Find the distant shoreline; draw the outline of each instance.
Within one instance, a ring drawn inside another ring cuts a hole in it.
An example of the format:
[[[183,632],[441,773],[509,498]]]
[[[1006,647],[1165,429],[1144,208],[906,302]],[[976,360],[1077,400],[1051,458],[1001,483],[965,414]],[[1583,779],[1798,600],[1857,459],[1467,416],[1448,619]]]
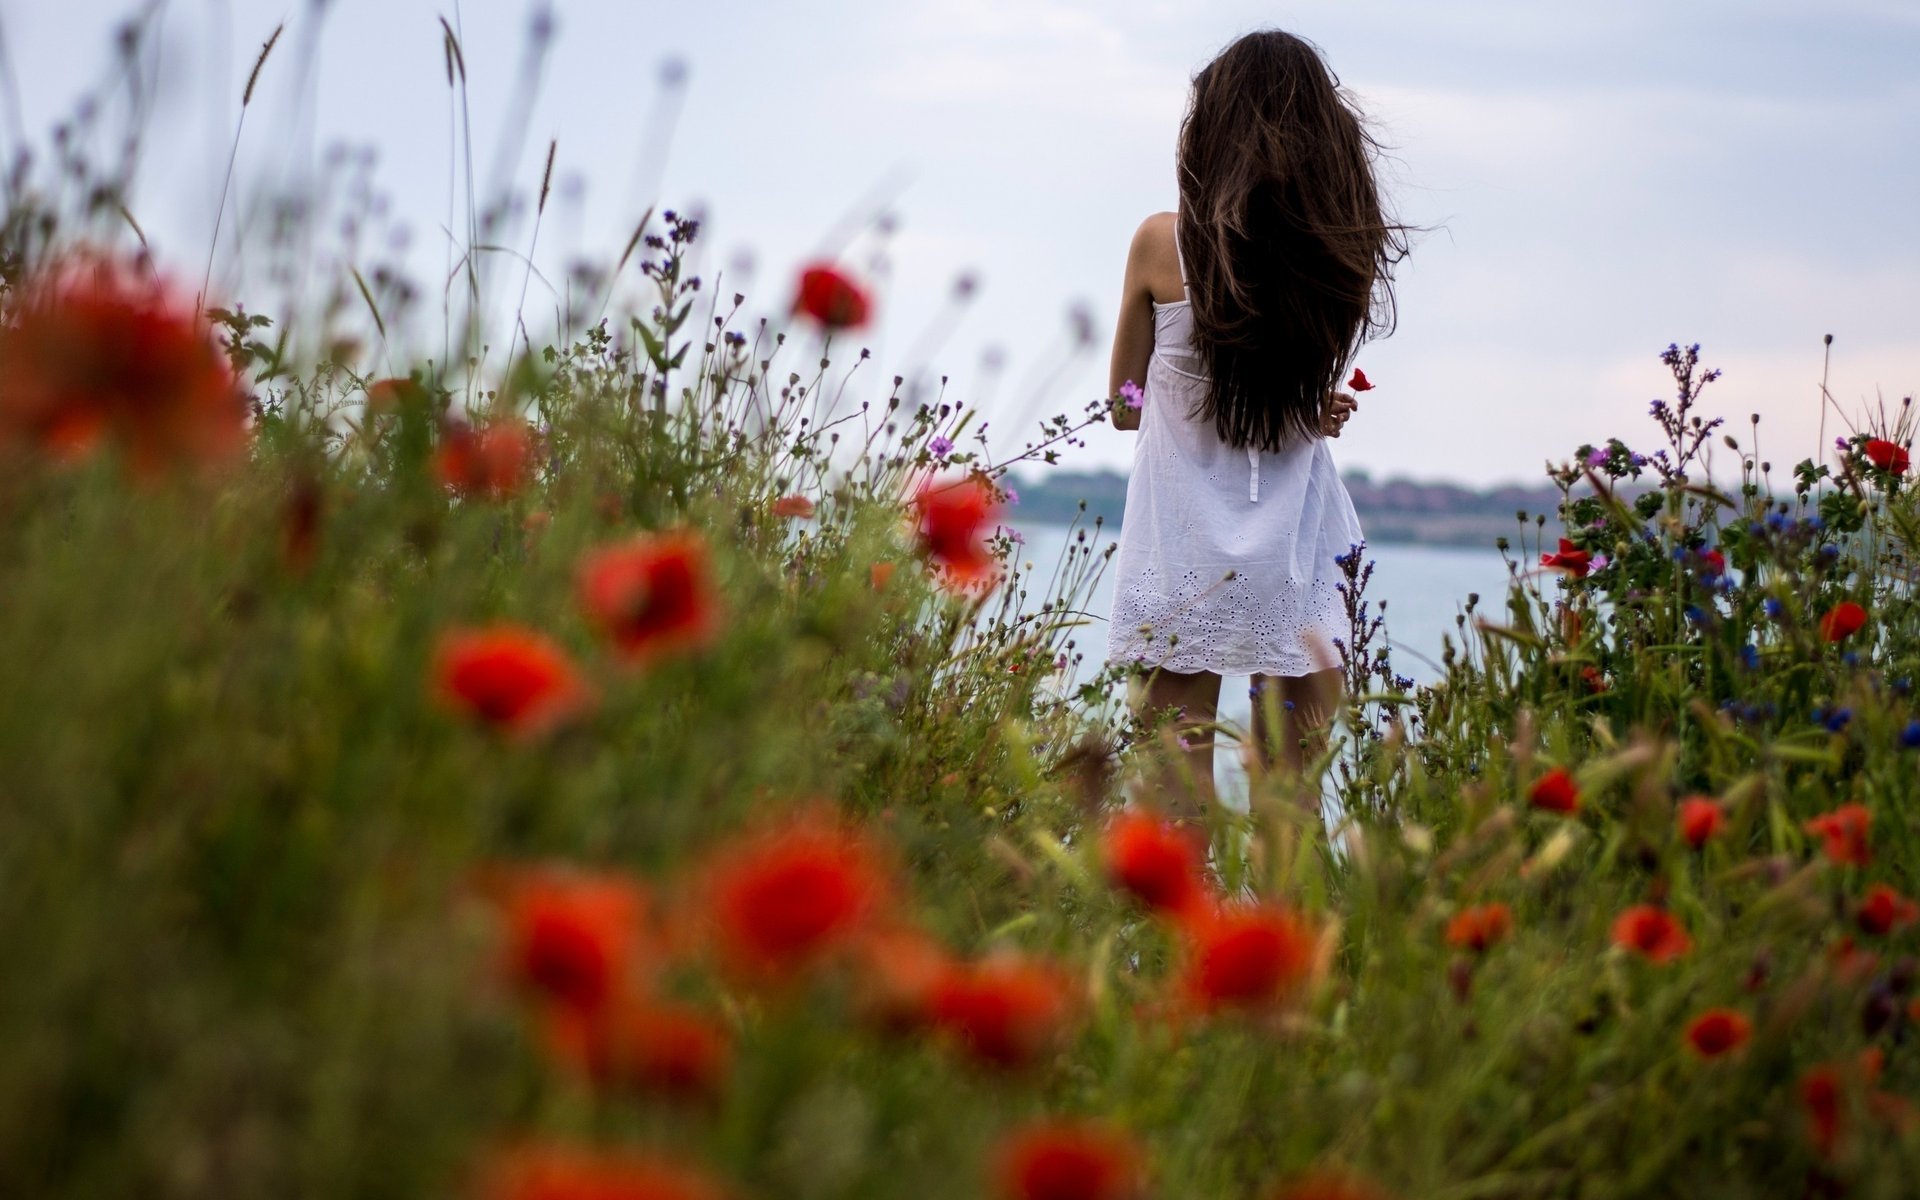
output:
[[[1355,471],[1342,476],[1369,543],[1441,546],[1495,551],[1497,538],[1514,536],[1521,528],[1520,514],[1525,512],[1530,533],[1536,516],[1543,514],[1555,525],[1561,492],[1551,485],[1497,487],[1483,490],[1452,483],[1425,483],[1399,478],[1376,482],[1368,473]],[[1010,480],[1020,499],[1011,516],[1018,523],[1066,525],[1102,516],[1104,531],[1118,531],[1125,506],[1126,476],[1116,471],[1079,472],[1061,471],[1038,477],[1015,476]]]

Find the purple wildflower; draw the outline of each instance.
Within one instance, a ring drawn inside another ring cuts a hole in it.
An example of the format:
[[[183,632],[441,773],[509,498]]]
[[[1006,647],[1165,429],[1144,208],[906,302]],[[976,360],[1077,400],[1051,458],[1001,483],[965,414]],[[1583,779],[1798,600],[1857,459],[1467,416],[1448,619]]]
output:
[[[1009,507],[1016,506],[1020,503],[1018,492],[1012,487],[1004,487],[1005,502]]]
[[[1596,448],[1589,453],[1585,462],[1590,467],[1602,467],[1607,463],[1611,455],[1610,451],[1605,448]]]
[[[944,458],[952,453],[954,446],[951,440],[943,436],[935,436],[928,444],[929,451],[937,457]]]
[[[1129,407],[1137,409],[1142,407],[1144,395],[1141,389],[1131,380],[1127,380],[1119,387],[1119,395]]]

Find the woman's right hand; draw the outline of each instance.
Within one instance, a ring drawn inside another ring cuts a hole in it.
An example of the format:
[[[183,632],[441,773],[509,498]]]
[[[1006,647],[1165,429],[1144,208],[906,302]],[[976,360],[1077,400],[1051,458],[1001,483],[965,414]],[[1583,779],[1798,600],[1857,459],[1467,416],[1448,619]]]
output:
[[[1321,430],[1323,436],[1338,438],[1347,421],[1357,409],[1357,399],[1354,395],[1343,392],[1334,392],[1329,395],[1327,404],[1323,412]]]

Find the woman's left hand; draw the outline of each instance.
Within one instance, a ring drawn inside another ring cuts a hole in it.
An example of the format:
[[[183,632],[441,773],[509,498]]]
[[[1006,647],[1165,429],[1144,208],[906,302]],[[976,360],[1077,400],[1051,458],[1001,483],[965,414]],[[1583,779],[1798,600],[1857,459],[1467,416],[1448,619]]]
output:
[[[1347,421],[1357,409],[1357,398],[1351,394],[1343,392],[1335,392],[1330,394],[1327,405],[1323,412],[1321,431],[1324,436],[1338,438]]]

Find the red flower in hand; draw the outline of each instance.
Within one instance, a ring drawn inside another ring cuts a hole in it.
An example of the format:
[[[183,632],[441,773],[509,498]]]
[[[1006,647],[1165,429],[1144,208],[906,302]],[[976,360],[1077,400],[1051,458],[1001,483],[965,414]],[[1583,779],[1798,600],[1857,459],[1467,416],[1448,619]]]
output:
[[[847,275],[831,264],[817,263],[803,269],[793,310],[811,318],[829,330],[835,330],[858,327],[866,323],[870,314],[870,304],[867,294]]]
[[[1347,386],[1355,392],[1363,392],[1371,390],[1375,387],[1362,370],[1356,367],[1353,372]]]
[[[641,537],[592,552],[582,563],[579,578],[580,597],[587,615],[612,641],[629,663],[642,664],[671,653],[691,651],[709,643],[719,624],[719,608],[705,542],[693,533],[671,532]]]
[[[1867,612],[1862,606],[1852,601],[1842,601],[1820,618],[1819,629],[1822,638],[1829,642],[1843,641],[1859,631],[1867,622]]]
[[[1579,793],[1577,785],[1568,771],[1561,767],[1555,767],[1535,782],[1529,792],[1529,803],[1536,808],[1569,816],[1577,811],[1579,806]]]
[[[1818,835],[1824,839],[1824,850],[1829,860],[1837,864],[1864,866],[1871,862],[1869,838],[1871,811],[1860,803],[1850,803],[1805,822],[1804,829],[1809,833]]]
[[[1579,549],[1570,540],[1563,537],[1559,541],[1558,552],[1541,555],[1541,567],[1563,570],[1576,578],[1583,578],[1588,574],[1592,555],[1587,551]]]
[[[921,488],[914,501],[919,521],[919,534],[922,550],[945,570],[950,580],[963,587],[986,579],[996,564],[986,545],[985,532],[997,517],[997,500],[991,484],[975,476],[955,482],[942,484],[929,483]]]
[[[1192,913],[1205,899],[1205,890],[1201,876],[1201,855],[1197,842],[1180,828],[1152,814],[1136,810],[1117,816],[1108,826],[1101,844],[1110,879],[1151,909],[1173,915]]]
[[[1612,929],[1612,939],[1617,945],[1641,955],[1656,964],[1664,964],[1684,956],[1691,951],[1691,940],[1685,929],[1665,910],[1649,905],[1638,905],[1624,911],[1617,918]]]
[[[1856,923],[1867,934],[1883,935],[1905,927],[1920,919],[1920,905],[1885,884],[1877,884],[1869,888],[1856,913]]]
[[[1682,800],[1678,807],[1678,825],[1683,838],[1693,849],[1699,849],[1720,832],[1724,825],[1726,818],[1724,809],[1718,801],[1707,797],[1693,796]]]
[[[435,687],[444,703],[502,732],[517,737],[538,736],[588,706],[592,695],[567,653],[541,634],[518,626],[502,625],[487,629],[452,632],[442,637],[434,669]]]
[[[1446,940],[1450,945],[1482,954],[1509,935],[1512,927],[1512,912],[1507,904],[1495,902],[1484,905],[1463,909],[1450,920],[1446,932]]]
[[[1897,443],[1883,439],[1871,439],[1865,444],[1864,451],[1866,457],[1873,466],[1897,475],[1906,473],[1909,468],[1910,460],[1908,451]]]
[[[1133,1140],[1108,1126],[1084,1122],[1066,1123],[1039,1124],[1017,1131],[1002,1142],[998,1152],[999,1195],[1005,1200],[1127,1200],[1140,1194],[1143,1156]]]
[[[1690,1048],[1703,1059],[1716,1058],[1739,1049],[1750,1039],[1752,1028],[1750,1020],[1736,1009],[1716,1008],[1702,1013],[1687,1027],[1685,1038]]]

